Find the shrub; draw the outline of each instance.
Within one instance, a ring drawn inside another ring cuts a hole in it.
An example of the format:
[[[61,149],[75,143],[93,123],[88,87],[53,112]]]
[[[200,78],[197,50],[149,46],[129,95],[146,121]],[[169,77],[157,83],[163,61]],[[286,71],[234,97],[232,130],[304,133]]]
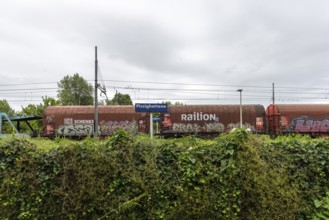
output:
[[[329,185],[328,150],[329,143],[327,139],[311,139],[303,137],[283,137],[273,140],[264,136],[259,137],[239,129],[228,134],[224,134],[212,140],[203,140],[192,136],[179,139],[164,140],[160,139],[150,139],[146,136],[132,136],[124,131],[117,131],[113,136],[101,141],[90,137],[82,141],[71,141],[64,139],[53,141],[38,139],[30,140],[13,138],[0,141],[0,219],[305,219],[309,218],[320,219],[327,214],[328,189]]]

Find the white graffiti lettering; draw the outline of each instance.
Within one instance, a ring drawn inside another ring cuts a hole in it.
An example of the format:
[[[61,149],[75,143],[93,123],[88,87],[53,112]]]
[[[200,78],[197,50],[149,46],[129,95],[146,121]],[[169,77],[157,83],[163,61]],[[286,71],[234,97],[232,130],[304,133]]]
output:
[[[94,120],[74,120],[74,123],[77,124],[93,124],[94,122]]]
[[[219,123],[207,123],[206,126],[206,131],[209,132],[223,132],[224,130],[225,129],[223,124]]]
[[[106,122],[102,120],[99,124],[99,131],[101,135],[112,135],[116,130],[121,129],[133,134],[137,134],[138,132],[138,125],[136,121],[110,121]],[[93,124],[75,124],[71,125],[66,125],[60,126],[57,130],[57,134],[61,136],[83,136],[92,135],[94,126]]]
[[[231,123],[227,126],[227,130],[229,131],[232,130],[236,128],[240,128],[240,123]],[[257,131],[255,127],[254,126],[249,124],[250,123],[246,123],[241,126],[246,129],[250,129],[250,130],[255,132],[256,131]]]
[[[57,129],[57,133],[62,136],[82,136],[91,135],[93,131],[93,125],[91,124],[83,125],[85,124],[79,124],[77,125],[67,125],[61,126]]]
[[[217,116],[215,115],[217,114],[210,114],[199,112],[194,112],[191,114],[181,114],[181,121],[219,121]]]
[[[138,125],[137,121],[110,121],[104,122],[106,121],[102,121],[100,122],[101,134],[104,135],[112,135],[116,130],[121,129],[126,131],[132,134],[137,134],[138,132]]]
[[[174,123],[172,128],[174,132],[181,133],[189,133],[208,132],[223,132],[224,130],[224,125],[216,122],[217,123],[207,123],[202,126],[198,124],[194,123],[187,123],[189,124],[183,123]]]

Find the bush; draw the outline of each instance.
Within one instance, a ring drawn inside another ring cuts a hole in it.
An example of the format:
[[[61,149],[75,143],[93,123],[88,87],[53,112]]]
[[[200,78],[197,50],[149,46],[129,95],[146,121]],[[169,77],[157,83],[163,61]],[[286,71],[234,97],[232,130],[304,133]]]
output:
[[[313,220],[324,220],[329,219],[329,191],[328,193],[327,191],[326,196],[319,200],[318,199],[314,200],[314,205],[316,209],[316,211],[313,215]]]
[[[82,141],[69,141],[62,138],[52,142],[40,139],[29,140],[12,138],[0,141],[0,219],[293,219],[320,218],[326,215],[327,199],[324,194],[329,191],[328,150],[329,143],[327,139],[310,139],[302,137],[285,137],[274,140],[249,134],[243,130],[238,129],[230,134],[224,134],[212,140],[202,140],[191,136],[180,139],[165,140],[161,139],[150,139],[146,136],[132,136],[126,132],[119,131],[105,140],[97,140],[90,137]]]

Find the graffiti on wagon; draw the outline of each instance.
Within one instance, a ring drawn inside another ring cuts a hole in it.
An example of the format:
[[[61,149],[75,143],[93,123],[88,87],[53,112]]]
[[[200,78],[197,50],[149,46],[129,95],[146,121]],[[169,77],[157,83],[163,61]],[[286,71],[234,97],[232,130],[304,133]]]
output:
[[[64,125],[60,126],[57,130],[57,133],[62,136],[83,136],[92,135],[94,127],[93,120],[74,120],[67,118],[65,119],[64,120]],[[116,130],[121,129],[126,130],[126,131],[134,134],[138,132],[138,126],[136,121],[129,121],[125,120],[127,121],[100,121],[99,124],[99,131],[101,135],[109,135],[113,134]]]

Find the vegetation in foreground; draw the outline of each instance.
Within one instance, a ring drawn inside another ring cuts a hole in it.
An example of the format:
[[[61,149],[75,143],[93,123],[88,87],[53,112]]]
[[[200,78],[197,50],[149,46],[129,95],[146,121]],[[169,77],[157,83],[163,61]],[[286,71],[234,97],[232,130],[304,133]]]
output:
[[[168,140],[158,139],[152,140],[145,136],[132,136],[120,130],[113,136],[105,140],[97,140],[88,138],[81,142],[58,139],[53,141],[38,139],[31,140],[11,138],[0,141],[0,219],[328,219],[329,172],[329,139],[311,139],[304,137],[281,137],[273,140],[264,136],[260,137],[247,133],[243,130],[238,130],[229,134],[225,134],[213,140],[203,140],[192,137]]]

